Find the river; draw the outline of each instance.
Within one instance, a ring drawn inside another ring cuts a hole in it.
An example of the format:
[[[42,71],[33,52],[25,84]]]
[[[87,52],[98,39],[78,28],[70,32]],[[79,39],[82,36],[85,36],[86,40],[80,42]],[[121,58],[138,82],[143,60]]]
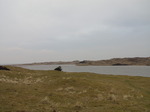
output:
[[[22,65],[19,67],[21,67],[33,70],[54,70],[56,67],[61,66],[63,71],[66,72],[88,72],[100,74],[104,74],[119,75],[124,75],[135,76],[139,76],[150,77],[150,66],[84,66],[68,65]]]

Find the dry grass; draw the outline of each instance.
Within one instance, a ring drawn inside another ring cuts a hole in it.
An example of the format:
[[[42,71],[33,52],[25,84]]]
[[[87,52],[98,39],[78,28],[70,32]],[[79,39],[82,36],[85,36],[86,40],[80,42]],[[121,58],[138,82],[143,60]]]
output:
[[[30,70],[14,67],[8,67],[12,71],[0,71],[0,112],[150,112],[150,78],[142,77],[121,76],[101,75],[94,74],[90,73],[69,73],[53,71],[36,71]]]

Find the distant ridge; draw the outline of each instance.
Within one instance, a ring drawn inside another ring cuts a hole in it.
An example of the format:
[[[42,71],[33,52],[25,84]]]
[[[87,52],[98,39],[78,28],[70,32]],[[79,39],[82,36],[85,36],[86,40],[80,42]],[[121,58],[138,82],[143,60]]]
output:
[[[77,61],[79,60],[75,61],[68,61],[64,62],[66,61],[49,62],[40,62],[34,63],[20,64],[21,65],[48,65],[63,64],[72,64],[80,66],[90,66],[88,65],[95,66],[130,66],[134,65],[145,66],[150,66],[150,57],[135,57],[133,58],[116,58],[105,60],[97,60],[93,61],[89,60]]]
[[[123,65],[121,66],[134,65],[143,65],[150,66],[150,57],[136,57],[132,58],[115,58],[107,60],[103,60],[93,61],[89,61],[87,60],[79,62],[80,63],[76,65],[92,65],[107,66],[119,66]]]

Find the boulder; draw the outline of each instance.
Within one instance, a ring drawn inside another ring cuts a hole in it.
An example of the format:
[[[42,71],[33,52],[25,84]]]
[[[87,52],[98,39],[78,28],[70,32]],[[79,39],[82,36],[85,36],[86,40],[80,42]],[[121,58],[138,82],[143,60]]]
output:
[[[58,67],[53,70],[59,71],[63,71],[62,70],[61,66],[58,66]]]
[[[0,70],[11,70],[3,66],[0,66]]]

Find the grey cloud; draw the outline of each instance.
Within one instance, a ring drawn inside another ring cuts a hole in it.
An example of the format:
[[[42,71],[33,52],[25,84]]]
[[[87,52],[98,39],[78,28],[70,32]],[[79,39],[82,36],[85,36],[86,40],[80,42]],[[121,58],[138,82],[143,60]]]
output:
[[[6,57],[12,60],[17,60],[17,55],[15,59],[15,53],[22,51],[22,55],[26,53],[31,54],[28,56],[18,55],[18,57],[24,57],[23,59],[18,60],[18,62],[24,62],[28,60],[34,61],[34,56],[39,53],[43,53],[43,55],[38,55],[42,58],[37,58],[36,61],[44,59],[46,60],[62,60],[69,54],[68,60],[75,59],[75,58],[80,59],[88,58],[89,59],[100,59],[104,57],[108,58],[111,57],[115,57],[119,56],[117,52],[124,52],[124,56],[133,56],[135,53],[135,56],[149,56],[150,54],[149,44],[150,38],[149,39],[150,33],[149,34],[150,24],[150,13],[149,0],[84,0],[77,1],[65,0],[4,0],[0,0],[0,16],[1,14],[0,23],[0,49],[7,48],[3,53],[5,55],[9,52],[14,54],[14,58]],[[12,50],[9,48],[17,48],[22,50]],[[46,53],[42,50],[50,51],[52,53]],[[139,45],[141,50],[136,50]],[[3,60],[7,60],[4,55],[3,56]],[[44,54],[50,56],[45,57]],[[55,59],[53,57],[53,56],[57,58]],[[26,60],[25,57],[28,57]]]

